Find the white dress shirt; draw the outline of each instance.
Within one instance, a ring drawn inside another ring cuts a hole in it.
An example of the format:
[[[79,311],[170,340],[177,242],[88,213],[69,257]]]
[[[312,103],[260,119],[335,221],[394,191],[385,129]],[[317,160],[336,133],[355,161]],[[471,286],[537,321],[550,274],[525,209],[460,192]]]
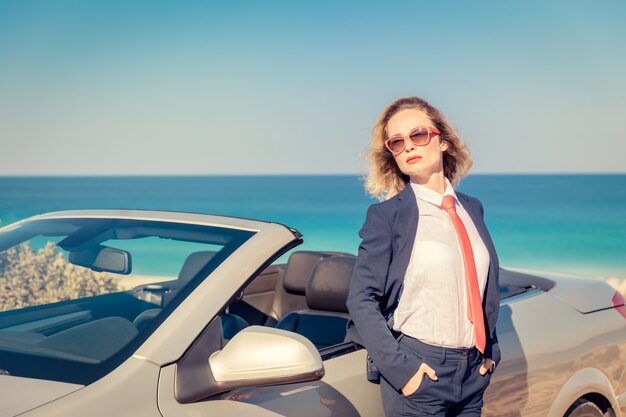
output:
[[[490,261],[488,251],[470,217],[457,198],[451,183],[446,177],[446,191],[441,194],[427,187],[411,182],[419,212],[419,217],[415,240],[410,260],[405,274],[403,290],[397,308],[394,313],[394,329],[429,344],[450,347],[471,347],[475,345],[474,330],[467,316],[467,304],[464,267],[461,249],[456,232],[447,212],[441,208],[444,195],[454,195],[456,211],[468,232],[474,255],[481,298],[483,295]]]

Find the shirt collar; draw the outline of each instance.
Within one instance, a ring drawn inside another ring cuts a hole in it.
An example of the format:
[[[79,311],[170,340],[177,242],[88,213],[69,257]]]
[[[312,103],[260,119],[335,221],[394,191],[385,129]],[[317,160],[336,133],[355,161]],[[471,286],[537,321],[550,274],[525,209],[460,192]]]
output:
[[[416,183],[411,180],[410,185],[416,197],[432,204],[440,207],[442,203],[444,195],[452,195],[457,203],[458,200],[452,185],[448,178],[445,178],[446,188],[443,194],[441,194],[425,186]]]

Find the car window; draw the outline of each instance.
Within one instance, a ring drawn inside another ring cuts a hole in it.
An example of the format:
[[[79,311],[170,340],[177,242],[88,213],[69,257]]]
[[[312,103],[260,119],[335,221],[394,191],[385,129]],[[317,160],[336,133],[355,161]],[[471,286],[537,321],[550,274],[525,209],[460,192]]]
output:
[[[184,297],[254,233],[230,228],[142,220],[77,218],[73,219],[51,219],[30,221],[0,230],[0,355],[0,370],[12,375],[80,383],[89,383],[99,378],[130,355],[156,328],[162,317],[183,301]]]

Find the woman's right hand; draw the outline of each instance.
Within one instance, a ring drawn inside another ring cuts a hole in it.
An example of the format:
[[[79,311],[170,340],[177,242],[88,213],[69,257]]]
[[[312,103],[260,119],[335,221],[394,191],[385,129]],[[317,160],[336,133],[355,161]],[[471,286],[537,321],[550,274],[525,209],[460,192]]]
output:
[[[405,385],[401,389],[404,396],[412,395],[418,389],[422,382],[425,373],[431,380],[436,381],[438,378],[436,374],[435,370],[425,363],[423,362],[420,366],[417,371]]]

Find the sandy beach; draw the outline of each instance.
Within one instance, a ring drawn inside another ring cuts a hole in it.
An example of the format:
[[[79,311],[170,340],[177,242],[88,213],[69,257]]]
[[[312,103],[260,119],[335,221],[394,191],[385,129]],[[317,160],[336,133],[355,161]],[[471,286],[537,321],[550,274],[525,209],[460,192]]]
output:
[[[625,297],[626,295],[626,279],[614,278],[610,278],[606,280],[608,284],[609,284],[624,295]]]
[[[122,291],[127,291],[137,286],[142,285],[167,281],[173,280],[177,277],[165,276],[135,275],[129,275],[107,274],[117,282],[118,288]]]

